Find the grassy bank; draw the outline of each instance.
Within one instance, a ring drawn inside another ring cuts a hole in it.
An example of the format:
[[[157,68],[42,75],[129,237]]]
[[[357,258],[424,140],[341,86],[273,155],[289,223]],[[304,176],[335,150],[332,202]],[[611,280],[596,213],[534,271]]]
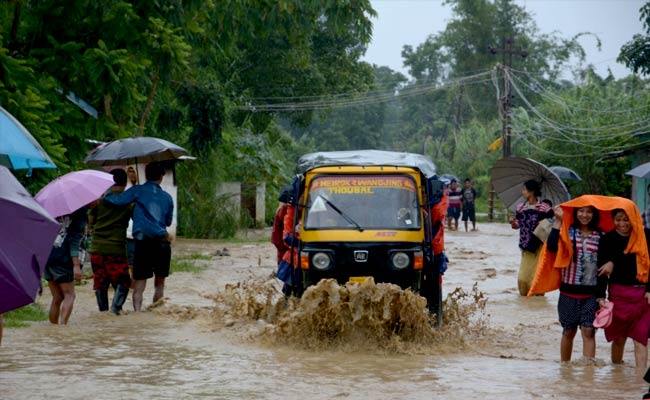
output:
[[[48,319],[48,314],[44,307],[38,304],[34,303],[9,312],[4,314],[3,315],[3,327],[23,327],[28,326],[31,322],[40,321],[44,321]]]

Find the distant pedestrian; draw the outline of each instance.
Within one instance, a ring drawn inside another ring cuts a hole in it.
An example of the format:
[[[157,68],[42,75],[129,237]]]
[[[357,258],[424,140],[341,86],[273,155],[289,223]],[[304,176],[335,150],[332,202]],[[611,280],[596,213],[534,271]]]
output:
[[[458,230],[458,222],[461,215],[461,205],[462,191],[458,187],[458,183],[456,179],[452,179],[450,183],[449,189],[448,196],[447,225],[450,230]]]
[[[464,182],[464,187],[461,192],[462,194],[461,198],[462,212],[462,220],[464,221],[465,231],[468,232],[468,221],[472,221],[472,231],[476,231],[475,199],[478,197],[478,192],[473,188],[471,180],[467,177]]]
[[[153,303],[164,297],[164,291],[165,279],[168,278],[171,259],[171,248],[170,244],[174,237],[165,228],[171,226],[174,206],[172,197],[160,187],[165,172],[164,168],[160,163],[152,162],[147,165],[145,169],[146,183],[132,187],[119,195],[113,194],[105,196],[105,201],[118,205],[124,205],[135,203],[133,215],[133,234],[135,241],[135,251],[133,273],[133,277],[135,281],[133,296],[134,311],[141,311],[143,296],[147,280],[155,275]]]

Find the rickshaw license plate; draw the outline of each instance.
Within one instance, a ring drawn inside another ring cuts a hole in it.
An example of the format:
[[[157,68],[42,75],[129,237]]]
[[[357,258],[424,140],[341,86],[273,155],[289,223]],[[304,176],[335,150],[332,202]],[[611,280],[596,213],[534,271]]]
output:
[[[357,277],[350,277],[348,281],[350,283],[357,283],[361,284],[365,283],[368,279],[370,277],[366,276],[361,276]]]

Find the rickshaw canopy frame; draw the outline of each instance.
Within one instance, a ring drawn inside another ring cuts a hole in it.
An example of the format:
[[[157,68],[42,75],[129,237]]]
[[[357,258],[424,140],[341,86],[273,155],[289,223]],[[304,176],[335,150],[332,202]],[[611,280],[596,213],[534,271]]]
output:
[[[432,160],[428,157],[420,154],[404,152],[400,152],[377,150],[350,150],[348,151],[316,152],[303,155],[298,161],[298,172],[303,174],[315,168],[326,166],[385,166],[408,167],[417,169],[428,179],[433,178],[436,174],[436,167]]]

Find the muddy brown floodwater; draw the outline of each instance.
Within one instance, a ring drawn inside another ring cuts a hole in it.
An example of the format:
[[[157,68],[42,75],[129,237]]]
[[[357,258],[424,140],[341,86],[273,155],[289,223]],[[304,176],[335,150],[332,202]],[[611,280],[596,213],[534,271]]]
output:
[[[608,346],[601,331],[597,333],[597,362],[581,361],[581,338],[576,337],[572,363],[559,363],[560,328],[556,314],[557,292],[528,299],[519,297],[515,286],[518,264],[517,233],[505,224],[479,224],[479,232],[447,232],[447,253],[451,261],[443,282],[447,311],[444,329],[431,329],[422,298],[389,285],[341,286],[326,281],[308,291],[302,301],[284,302],[273,278],[275,251],[270,243],[230,243],[179,239],[173,247],[174,255],[202,255],[211,257],[194,261],[207,267],[200,273],[178,272],[169,277],[164,303],[150,306],[151,286],[145,293],[146,312],[117,316],[97,313],[91,282],[77,287],[77,297],[70,323],[66,328],[39,321],[28,328],[6,329],[0,353],[0,399],[9,399],[355,399],[575,399],[639,399],[648,386],[636,377],[631,344],[627,345],[623,365],[611,365]],[[46,293],[38,302],[46,306],[50,299]],[[227,246],[229,255],[214,255]],[[130,299],[125,309],[132,309]]]

